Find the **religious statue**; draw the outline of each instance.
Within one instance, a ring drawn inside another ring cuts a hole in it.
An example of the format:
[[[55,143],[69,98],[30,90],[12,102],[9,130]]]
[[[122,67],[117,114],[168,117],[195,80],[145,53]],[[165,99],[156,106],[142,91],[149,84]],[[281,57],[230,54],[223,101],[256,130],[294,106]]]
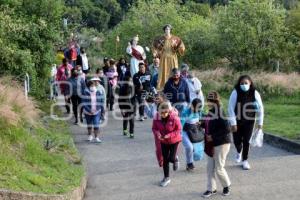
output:
[[[128,44],[128,46],[126,50],[127,54],[128,54],[131,56],[130,65],[130,71],[132,78],[139,70],[139,63],[141,62],[146,63],[144,62],[146,58],[146,54],[142,46],[138,45],[139,38],[137,34]]]
[[[174,68],[178,68],[178,61],[177,54],[182,55],[184,54],[185,48],[184,44],[180,38],[171,34],[172,26],[169,24],[163,27],[165,34],[155,39],[153,43],[153,56],[156,57],[160,58],[160,65],[158,77],[158,82],[157,89],[159,90],[163,89],[163,88],[165,84],[168,80],[171,74],[171,70]]]

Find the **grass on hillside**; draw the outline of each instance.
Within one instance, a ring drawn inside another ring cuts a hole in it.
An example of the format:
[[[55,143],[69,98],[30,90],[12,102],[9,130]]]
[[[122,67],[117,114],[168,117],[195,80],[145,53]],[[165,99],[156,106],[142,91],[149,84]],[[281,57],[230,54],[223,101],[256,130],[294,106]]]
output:
[[[0,123],[1,132],[0,139],[0,188],[18,191],[27,191],[39,193],[60,194],[71,190],[80,185],[80,181],[84,174],[84,172],[80,157],[78,155],[77,151],[71,138],[67,124],[63,122],[49,121],[47,127],[41,127],[32,129],[28,129],[21,127],[16,127],[8,126],[2,120]],[[46,140],[50,141],[48,146],[50,150],[46,150]]]
[[[71,136],[68,124],[63,121],[55,121],[48,117],[49,113],[40,111],[50,111],[51,101],[45,101],[41,104],[37,110],[36,102],[30,99],[26,101],[22,88],[19,84],[11,81],[7,82],[8,79],[0,79],[0,112],[1,110],[0,124],[0,188],[9,190],[30,192],[52,194],[59,194],[67,192],[79,186],[84,175],[84,169],[80,158]]]

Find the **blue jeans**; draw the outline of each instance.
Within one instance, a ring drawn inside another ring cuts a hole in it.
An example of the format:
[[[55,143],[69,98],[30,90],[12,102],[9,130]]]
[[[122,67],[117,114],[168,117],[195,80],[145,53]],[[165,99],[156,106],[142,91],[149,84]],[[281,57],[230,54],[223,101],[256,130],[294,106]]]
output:
[[[85,114],[85,116],[88,128],[94,128],[94,130],[98,130],[100,125],[100,113],[99,113],[95,115],[91,115]]]
[[[182,143],[185,149],[186,159],[187,164],[193,163],[194,162],[193,153],[193,144],[190,140],[186,132],[184,131],[182,131]]]
[[[154,74],[151,81],[151,86],[155,88],[157,87],[158,79],[158,74]]]

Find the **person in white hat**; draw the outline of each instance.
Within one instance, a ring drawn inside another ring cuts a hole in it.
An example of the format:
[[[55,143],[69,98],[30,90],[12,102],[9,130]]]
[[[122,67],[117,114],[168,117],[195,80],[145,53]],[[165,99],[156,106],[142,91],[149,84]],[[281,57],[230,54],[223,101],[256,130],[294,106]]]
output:
[[[104,106],[104,102],[105,98],[103,93],[102,95],[101,92],[97,90],[97,83],[101,80],[98,78],[91,78],[87,83],[87,87],[84,92],[82,100],[83,112],[84,112],[87,125],[88,133],[88,141],[91,142],[95,139],[95,142],[100,143],[102,142],[99,137],[100,131],[99,132],[100,125],[100,121],[105,119],[104,118],[104,112],[105,114]]]

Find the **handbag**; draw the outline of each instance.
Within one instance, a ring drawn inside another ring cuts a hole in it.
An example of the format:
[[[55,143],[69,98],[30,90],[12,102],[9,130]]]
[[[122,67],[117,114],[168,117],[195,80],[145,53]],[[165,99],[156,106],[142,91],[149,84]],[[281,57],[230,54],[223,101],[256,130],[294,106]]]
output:
[[[198,142],[200,143],[193,143],[193,155],[194,161],[199,161],[203,159],[204,157],[204,143],[202,142]]]
[[[193,124],[185,123],[183,129],[187,134],[189,138],[192,143],[198,143],[203,141],[204,139],[204,129],[201,128],[201,129],[197,126],[199,125]]]
[[[263,129],[256,129],[253,133],[251,137],[249,142],[252,147],[262,147],[263,145],[263,140],[264,134],[262,130]]]

